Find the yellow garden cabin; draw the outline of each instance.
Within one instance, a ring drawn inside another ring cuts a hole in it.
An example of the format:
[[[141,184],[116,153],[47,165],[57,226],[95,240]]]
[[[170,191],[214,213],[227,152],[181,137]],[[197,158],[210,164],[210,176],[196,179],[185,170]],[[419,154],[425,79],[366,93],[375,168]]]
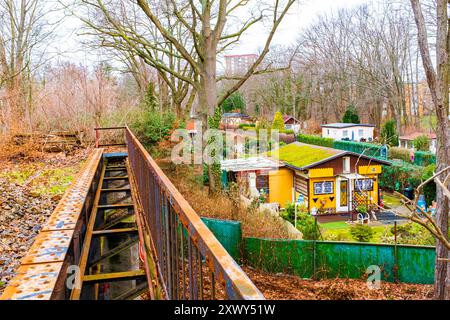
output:
[[[264,157],[227,160],[223,161],[222,170],[228,173],[228,178],[247,181],[250,190],[249,194],[254,197],[263,191],[266,196],[266,202],[277,203],[280,207],[284,207],[288,204],[302,199],[310,212],[316,212],[320,214],[331,214],[355,211],[360,205],[379,204],[379,190],[378,177],[382,170],[382,165],[390,165],[389,162],[347,151],[294,142],[267,153]]]

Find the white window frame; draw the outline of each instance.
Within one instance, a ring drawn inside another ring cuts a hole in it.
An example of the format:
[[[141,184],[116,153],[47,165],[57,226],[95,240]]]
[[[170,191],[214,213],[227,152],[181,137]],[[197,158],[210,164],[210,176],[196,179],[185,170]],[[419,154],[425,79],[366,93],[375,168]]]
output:
[[[313,188],[314,195],[324,195],[333,194],[334,192],[334,181],[328,181],[329,180],[325,181],[315,182],[314,181]],[[326,191],[326,185],[329,187],[331,187],[331,190]],[[317,189],[320,184],[320,186],[321,190],[319,192]]]
[[[364,129],[358,129],[358,134],[360,138],[363,138],[364,136]]]
[[[343,173],[346,174],[351,172],[351,168],[350,157],[343,157]]]

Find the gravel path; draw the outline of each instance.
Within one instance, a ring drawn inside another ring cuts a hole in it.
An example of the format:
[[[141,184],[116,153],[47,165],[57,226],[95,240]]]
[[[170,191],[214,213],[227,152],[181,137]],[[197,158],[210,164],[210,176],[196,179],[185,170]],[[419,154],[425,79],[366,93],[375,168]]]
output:
[[[9,173],[24,171],[34,166],[47,170],[52,169],[68,168],[77,171],[82,161],[87,157],[89,150],[81,150],[74,155],[68,157],[63,154],[44,154],[39,158],[33,161],[13,162],[0,162],[0,208],[0,295],[8,283],[14,276],[21,260],[26,254],[33,243],[35,238],[58,203],[64,191],[70,182],[50,181],[50,187],[58,187],[59,194],[45,194],[33,192],[31,185],[35,188],[39,188],[41,184],[48,188],[49,181],[42,177],[39,169],[21,184],[15,182],[8,178]]]
[[[7,284],[10,279],[14,276],[14,272],[20,264],[20,260],[27,252],[41,228],[56,206],[58,201],[45,197],[34,197],[27,192],[23,187],[9,182],[5,179],[0,179],[0,282]],[[2,288],[0,286],[0,293]]]

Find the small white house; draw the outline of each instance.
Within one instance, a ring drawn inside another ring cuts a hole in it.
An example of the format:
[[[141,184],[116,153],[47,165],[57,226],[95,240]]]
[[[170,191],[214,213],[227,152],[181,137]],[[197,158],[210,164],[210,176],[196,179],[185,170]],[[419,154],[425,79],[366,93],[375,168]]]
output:
[[[407,149],[414,150],[414,140],[420,136],[424,135],[428,137],[430,142],[430,146],[429,151],[434,154],[436,154],[437,146],[437,138],[435,133],[431,133],[413,132],[413,133],[399,137],[399,147]]]
[[[283,119],[285,125],[285,129],[288,130],[293,130],[295,134],[298,134],[300,132],[301,126],[301,122],[292,116],[286,115],[285,116],[284,114]]]
[[[368,141],[373,141],[374,137],[374,131],[375,125],[367,124],[340,123],[333,123],[331,124],[326,124],[322,125],[322,137],[327,138],[331,138],[335,140],[343,140],[359,141],[363,140]]]

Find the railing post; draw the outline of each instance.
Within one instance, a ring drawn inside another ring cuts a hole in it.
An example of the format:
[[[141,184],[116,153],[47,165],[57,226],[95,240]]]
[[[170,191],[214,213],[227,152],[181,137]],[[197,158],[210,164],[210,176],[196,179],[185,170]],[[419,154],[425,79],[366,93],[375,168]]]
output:
[[[99,148],[99,144],[100,136],[99,130],[97,128],[93,129],[95,130],[95,147],[98,148]]]

